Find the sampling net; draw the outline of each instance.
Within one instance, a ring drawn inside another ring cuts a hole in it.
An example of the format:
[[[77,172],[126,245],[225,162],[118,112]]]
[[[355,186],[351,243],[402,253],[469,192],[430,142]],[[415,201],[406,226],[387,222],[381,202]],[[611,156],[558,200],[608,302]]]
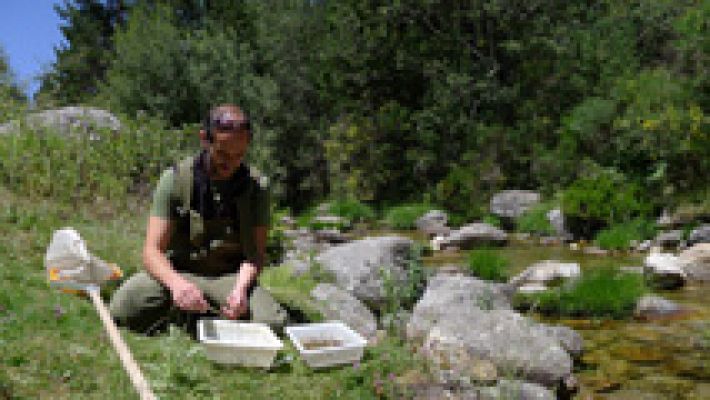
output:
[[[103,282],[114,279],[122,278],[122,271],[117,265],[108,263],[89,253],[85,244],[78,232],[70,227],[55,231],[45,256],[45,266],[50,286],[67,291],[82,291],[93,287],[97,287]]]

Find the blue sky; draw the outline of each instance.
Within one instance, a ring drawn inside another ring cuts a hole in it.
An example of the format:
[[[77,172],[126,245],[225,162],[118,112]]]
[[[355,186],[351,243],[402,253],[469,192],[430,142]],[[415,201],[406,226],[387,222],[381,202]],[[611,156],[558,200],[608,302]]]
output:
[[[59,29],[60,20],[53,8],[53,4],[60,0],[0,0],[0,44],[8,57],[10,66],[16,79],[29,95],[38,89],[38,83],[32,80],[43,70],[47,68],[55,59],[53,48],[60,43],[63,38]]]

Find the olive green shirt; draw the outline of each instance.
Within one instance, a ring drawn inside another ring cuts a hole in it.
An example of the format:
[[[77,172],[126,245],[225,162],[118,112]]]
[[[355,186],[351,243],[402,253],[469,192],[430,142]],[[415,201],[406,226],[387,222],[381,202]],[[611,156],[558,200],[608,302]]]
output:
[[[175,207],[170,207],[172,197],[177,195],[175,188],[175,173],[173,169],[169,168],[162,173],[154,193],[152,201],[152,206],[150,211],[150,215],[166,219],[174,219],[177,215],[177,211]],[[253,212],[255,216],[255,226],[268,226],[270,223],[270,212],[268,202],[262,202],[257,204]],[[214,180],[210,183],[215,186],[217,192],[224,192],[221,186],[228,184],[228,181],[216,181]]]
[[[163,172],[154,193],[150,215],[178,222],[170,239],[167,254],[176,269],[186,271],[211,275],[235,272],[241,262],[253,255],[250,246],[244,247],[244,239],[253,246],[253,238],[241,236],[240,231],[253,233],[255,226],[268,226],[270,222],[270,205],[268,199],[268,190],[265,184],[252,176],[248,183],[252,194],[241,198],[240,204],[244,209],[234,213],[235,218],[221,218],[203,219],[204,232],[199,238],[199,243],[190,240],[190,225],[180,213],[182,205],[177,184],[177,173],[171,168]],[[212,195],[219,199],[221,193],[228,193],[227,186],[235,184],[230,180],[210,180]],[[223,196],[224,200],[215,202],[225,207],[236,207],[237,201]]]

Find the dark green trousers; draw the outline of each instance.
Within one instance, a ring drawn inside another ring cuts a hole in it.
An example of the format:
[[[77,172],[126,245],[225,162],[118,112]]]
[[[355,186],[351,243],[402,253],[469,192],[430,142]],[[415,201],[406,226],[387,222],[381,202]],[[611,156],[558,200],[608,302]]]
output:
[[[145,272],[141,271],[133,275],[119,287],[112,297],[109,308],[112,316],[120,326],[124,326],[134,331],[150,335],[164,330],[170,322],[185,326],[194,336],[194,325],[199,317],[214,316],[214,314],[189,313],[179,310],[173,303],[169,290]],[[286,322],[286,312],[272,297],[268,292],[257,285],[252,292],[249,298],[249,316],[244,318],[268,324],[279,330]],[[210,277],[181,272],[180,275],[196,285],[203,293],[206,299],[213,309],[218,310],[225,304],[227,297],[235,285],[237,274],[228,274],[216,277]]]

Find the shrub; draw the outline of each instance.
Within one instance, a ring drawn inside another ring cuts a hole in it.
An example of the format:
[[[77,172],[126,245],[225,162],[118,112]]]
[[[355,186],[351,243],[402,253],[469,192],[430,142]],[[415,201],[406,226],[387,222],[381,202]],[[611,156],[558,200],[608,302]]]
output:
[[[359,222],[372,221],[375,217],[375,213],[370,206],[355,199],[350,199],[348,200],[336,200],[329,203],[329,212],[333,214],[344,218],[352,222]]]
[[[385,215],[385,221],[388,226],[395,229],[412,229],[416,227],[416,220],[428,211],[433,208],[430,204],[407,204],[393,207],[388,210]]]
[[[49,130],[20,127],[17,133],[0,137],[0,160],[0,183],[10,188],[17,193],[32,198],[50,198],[68,203],[96,201],[100,198],[111,200],[113,205],[119,205],[133,192],[157,179],[162,170],[197,148],[197,136],[187,129],[178,131],[164,129],[161,121],[144,119],[139,121],[125,121],[121,131],[116,133],[106,130],[99,130],[90,136],[81,127],[67,134],[56,133]]]
[[[389,322],[384,324],[390,333],[395,334],[403,334],[401,322],[399,318],[401,311],[410,310],[422,295],[426,287],[427,273],[421,259],[423,248],[417,245],[413,245],[407,257],[408,266],[404,279],[399,279],[391,274],[384,268],[379,269],[383,281],[384,297],[384,302],[380,311],[383,317],[382,320]]]
[[[468,267],[472,274],[482,279],[501,282],[505,282],[509,277],[509,261],[500,255],[495,250],[489,249],[477,249],[469,252]]]
[[[267,244],[266,248],[267,256],[267,265],[276,264],[280,263],[283,257],[285,250],[285,246],[284,244],[286,240],[285,232],[287,228],[281,221],[281,219],[291,214],[288,209],[277,209],[275,203],[272,203],[272,220],[271,227],[268,232]]]
[[[482,218],[482,222],[487,223],[496,227],[501,228],[502,224],[502,223],[501,219],[497,216],[492,214],[487,214]]]
[[[632,219],[647,216],[651,210],[651,205],[643,199],[639,185],[627,181],[624,176],[612,169],[601,169],[597,167],[592,173],[576,180],[562,194],[562,207],[565,211],[569,227],[573,233],[592,238],[596,232],[603,228],[614,224],[627,222]]]
[[[549,204],[543,204],[539,204],[527,211],[517,220],[517,230],[520,232],[524,232],[541,235],[551,235],[555,233],[554,229],[547,218],[547,214],[553,207]]]
[[[318,207],[311,207],[297,217],[296,221],[298,226],[314,230],[329,229],[336,229],[341,230],[349,228],[352,222],[360,222],[371,221],[375,219],[375,213],[370,206],[354,199],[348,200],[336,200],[326,203],[326,209],[319,211]],[[322,212],[343,218],[344,222],[329,222],[315,221],[316,217]]]
[[[623,273],[612,267],[601,267],[594,270],[585,272],[580,279],[571,282],[558,288],[537,294],[525,295],[519,295],[515,302],[521,302],[520,296],[526,299],[532,303],[534,308],[547,315],[559,316],[623,318],[633,314],[637,301],[646,291],[642,275],[637,274]]]
[[[311,265],[307,273],[301,275],[295,276],[291,268],[286,265],[282,265],[275,267],[266,269],[259,275],[259,284],[266,288],[273,297],[285,308],[289,311],[289,315],[300,322],[318,322],[323,320],[323,317],[316,302],[310,296],[311,291],[317,286],[317,284],[323,281],[319,275],[322,269],[310,259]]]
[[[644,240],[652,237],[655,232],[655,223],[641,219],[637,219],[626,223],[617,224],[598,232],[594,241],[596,245],[604,249],[617,250],[625,250],[629,248],[631,240]]]

